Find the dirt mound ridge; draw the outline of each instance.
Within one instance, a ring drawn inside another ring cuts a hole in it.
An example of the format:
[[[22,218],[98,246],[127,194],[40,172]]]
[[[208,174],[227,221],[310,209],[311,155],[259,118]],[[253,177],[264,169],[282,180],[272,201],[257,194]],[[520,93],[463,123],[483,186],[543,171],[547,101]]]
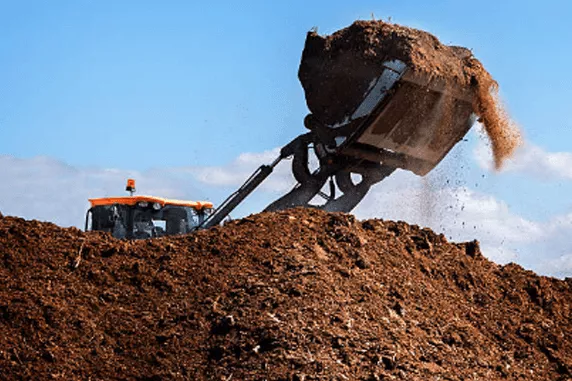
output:
[[[500,267],[482,257],[477,243],[452,244],[429,230],[399,222],[373,220],[358,222],[352,216],[300,209],[276,213],[264,213],[190,236],[135,242],[121,242],[102,234],[85,234],[76,229],[62,229],[52,224],[5,217],[0,222],[0,379],[186,380],[377,380],[478,379],[567,380],[572,372],[571,282],[541,277],[514,265]]]
[[[319,120],[328,125],[333,125],[341,122],[354,111],[373,82],[383,71],[383,61],[397,59],[408,65],[410,69],[443,81],[449,86],[469,91],[474,97],[472,108],[484,127],[490,140],[496,168],[500,169],[504,161],[510,157],[522,141],[519,130],[506,113],[498,99],[498,84],[467,48],[442,44],[437,38],[428,32],[382,21],[365,21],[361,20],[328,36],[321,36],[315,31],[308,33],[299,69],[299,79],[304,89],[308,107]],[[451,103],[444,106],[443,114],[452,114],[454,104]]]

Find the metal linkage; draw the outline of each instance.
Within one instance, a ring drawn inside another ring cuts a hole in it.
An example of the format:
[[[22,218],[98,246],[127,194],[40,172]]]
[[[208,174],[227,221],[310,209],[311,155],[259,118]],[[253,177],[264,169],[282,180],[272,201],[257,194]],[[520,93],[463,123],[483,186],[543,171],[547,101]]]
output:
[[[270,165],[262,165],[247,179],[241,187],[234,192],[202,223],[195,229],[206,229],[219,224],[249,195],[271,174],[276,166],[285,158],[294,155],[295,152],[300,152],[301,147],[306,147],[311,138],[311,134],[307,133],[299,136],[281,149],[280,156],[273,161]],[[297,161],[296,165],[300,165]]]
[[[274,211],[297,207],[311,207],[320,208],[328,211],[349,212],[363,199],[373,185],[391,174],[395,168],[361,159],[338,155],[322,155],[318,157],[320,165],[314,172],[310,170],[308,160],[308,151],[318,145],[316,136],[313,131],[296,138],[281,149],[280,156],[269,165],[262,165],[248,178],[242,186],[228,197],[197,229],[205,229],[219,224],[249,195],[272,173],[274,169],[283,159],[292,156],[292,173],[298,183],[292,190],[269,205],[264,211]],[[317,196],[321,196],[326,202],[320,206],[315,206],[309,203]],[[361,181],[355,185],[351,174],[361,175]],[[322,189],[329,179],[329,194],[323,193]],[[336,192],[336,185],[342,194],[338,196]]]

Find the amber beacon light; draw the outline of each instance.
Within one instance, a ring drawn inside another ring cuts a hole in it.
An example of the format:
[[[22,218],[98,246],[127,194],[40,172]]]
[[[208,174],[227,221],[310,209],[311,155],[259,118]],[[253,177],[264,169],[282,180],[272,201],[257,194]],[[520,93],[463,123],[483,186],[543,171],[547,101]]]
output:
[[[126,191],[130,192],[130,195],[134,195],[133,194],[136,190],[136,184],[134,179],[128,179],[127,182],[126,187]]]

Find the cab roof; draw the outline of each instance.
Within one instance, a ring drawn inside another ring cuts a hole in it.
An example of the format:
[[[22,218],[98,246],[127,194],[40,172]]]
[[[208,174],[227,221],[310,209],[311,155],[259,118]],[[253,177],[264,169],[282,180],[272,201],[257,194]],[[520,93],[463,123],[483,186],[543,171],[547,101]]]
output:
[[[150,196],[126,196],[124,197],[111,197],[88,199],[92,207],[119,204],[132,206],[140,202],[158,203],[163,207],[167,205],[189,207],[193,208],[196,210],[201,210],[207,208],[212,208],[213,206],[212,202],[202,201],[188,201],[172,199],[168,199]]]

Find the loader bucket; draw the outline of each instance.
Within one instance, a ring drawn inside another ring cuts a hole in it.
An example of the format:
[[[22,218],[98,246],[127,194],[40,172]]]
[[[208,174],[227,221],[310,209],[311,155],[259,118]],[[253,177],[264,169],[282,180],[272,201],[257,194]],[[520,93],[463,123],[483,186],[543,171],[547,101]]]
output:
[[[475,120],[472,109],[473,95],[471,91],[425,74],[412,71],[402,61],[395,60],[384,63],[385,70],[371,85],[369,90],[349,120],[361,120],[358,127],[339,148],[343,155],[384,162],[389,165],[412,171],[418,175],[424,176],[437,165],[463,136],[468,132]]]

